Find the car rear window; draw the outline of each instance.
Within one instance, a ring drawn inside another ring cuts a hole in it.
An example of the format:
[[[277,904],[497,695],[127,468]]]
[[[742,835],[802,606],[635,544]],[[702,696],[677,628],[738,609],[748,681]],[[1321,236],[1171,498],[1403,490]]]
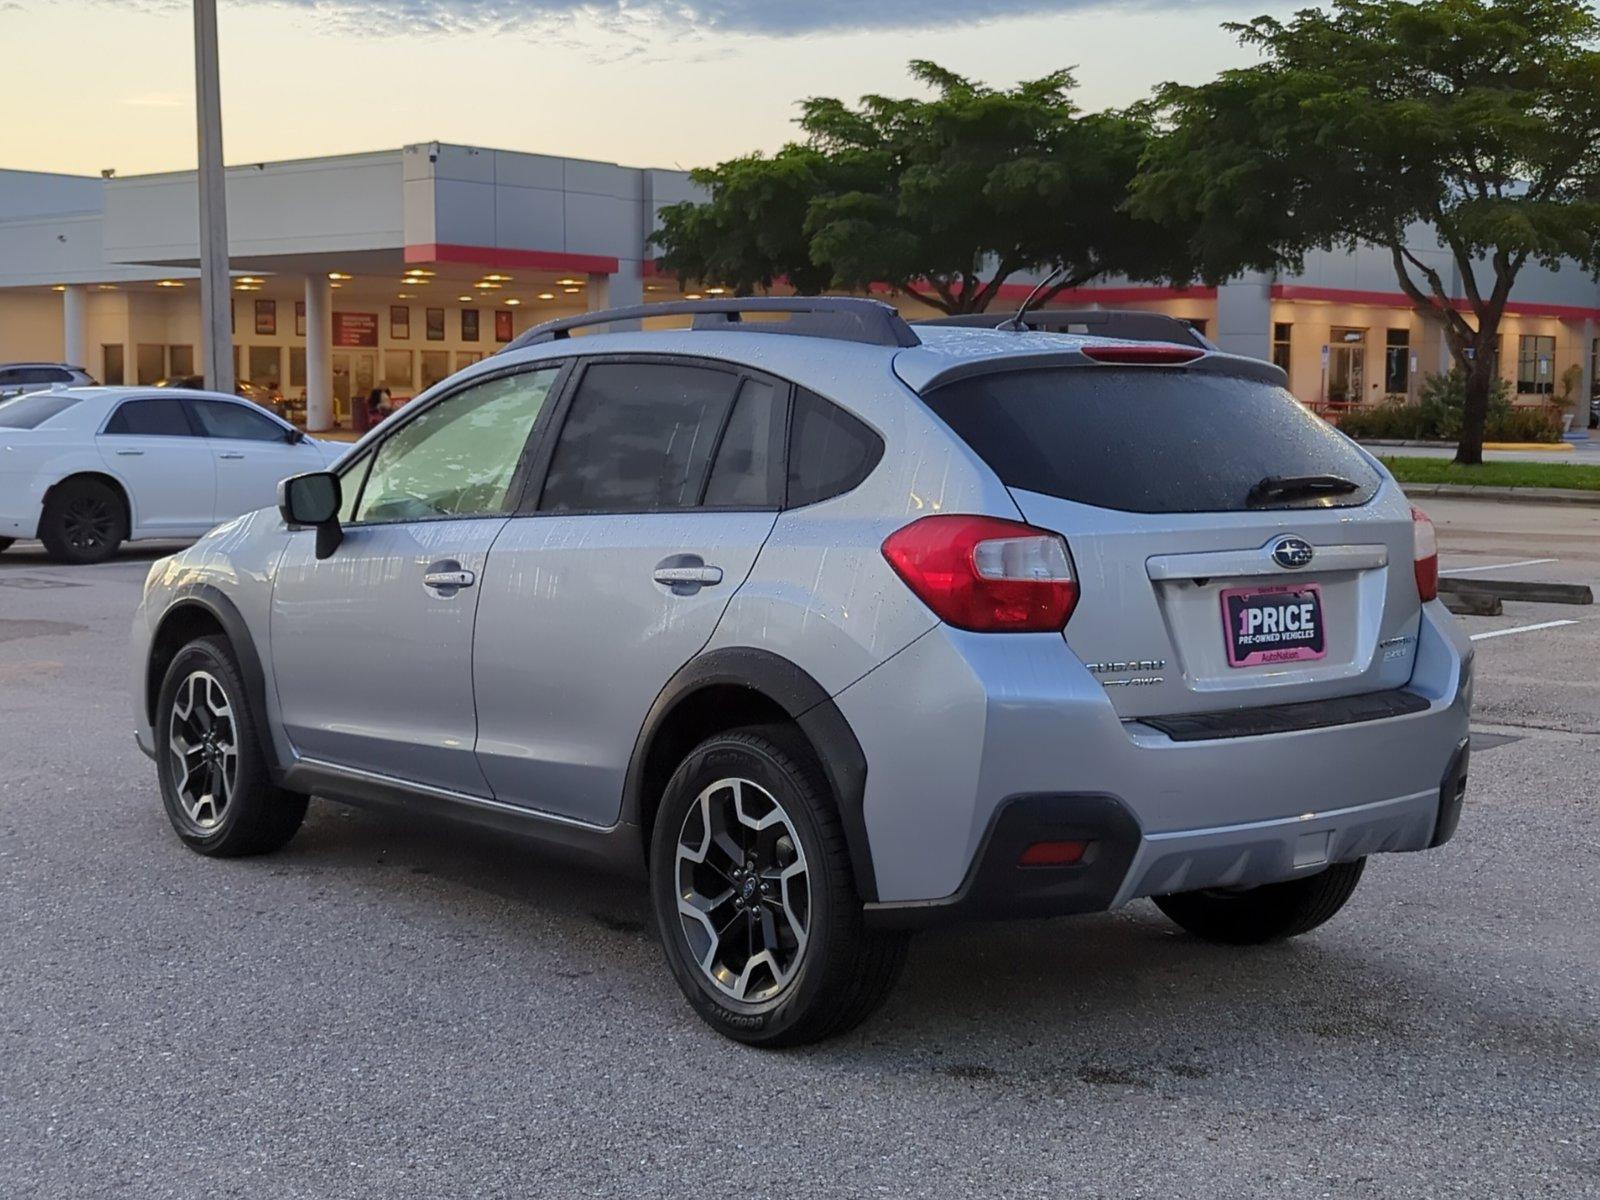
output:
[[[0,428],[33,429],[79,403],[79,398],[53,393],[34,393],[25,395],[0,403]]]
[[[1357,505],[1371,499],[1381,479],[1351,442],[1304,408],[1281,386],[1229,376],[1177,369],[1085,367],[1017,370],[967,377],[930,391],[923,399],[1009,486],[1109,509],[1149,513],[1205,512]],[[1357,485],[1343,494],[1291,492],[1252,499],[1252,490],[1265,479],[1334,475]]]

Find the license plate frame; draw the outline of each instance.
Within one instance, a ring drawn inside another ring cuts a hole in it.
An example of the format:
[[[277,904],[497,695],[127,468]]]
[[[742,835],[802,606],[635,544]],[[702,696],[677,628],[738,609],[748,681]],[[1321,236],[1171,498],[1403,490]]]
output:
[[[1262,584],[1224,589],[1220,594],[1224,650],[1231,669],[1310,662],[1327,657],[1327,632],[1320,584],[1298,582],[1266,585]],[[1303,624],[1306,604],[1310,605],[1312,626],[1308,631]],[[1263,614],[1256,622],[1250,620],[1252,611]]]

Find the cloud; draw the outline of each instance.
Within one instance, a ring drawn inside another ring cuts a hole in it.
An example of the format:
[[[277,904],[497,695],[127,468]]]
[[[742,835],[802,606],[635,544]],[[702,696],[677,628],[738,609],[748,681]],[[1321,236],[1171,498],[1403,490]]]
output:
[[[783,37],[902,28],[928,28],[1105,7],[1108,0],[747,0],[255,0],[260,3],[310,12],[345,27],[358,27],[369,35],[535,32],[549,30],[581,17],[609,28],[650,28],[680,32]]]

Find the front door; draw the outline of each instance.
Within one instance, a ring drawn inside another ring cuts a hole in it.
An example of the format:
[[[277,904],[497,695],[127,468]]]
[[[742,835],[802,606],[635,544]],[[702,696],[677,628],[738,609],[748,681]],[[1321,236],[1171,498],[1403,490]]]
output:
[[[295,533],[275,576],[271,620],[272,655],[285,730],[299,753],[322,762],[471,795],[490,795],[475,756],[472,638],[476,609],[490,574],[489,550],[521,496],[530,433],[558,372],[548,367],[479,382],[446,396],[397,427],[375,450],[345,468],[345,539],[328,559],[316,559],[314,530]]]
[[[127,399],[117,408],[96,440],[99,453],[112,475],[124,483],[132,505],[131,524],[136,535],[186,535],[202,533],[214,523],[215,473],[212,452],[180,398],[170,396]]]
[[[573,391],[535,513],[510,520],[494,547],[478,613],[474,658],[479,719],[478,752],[484,773],[500,801],[603,826],[616,822],[627,764],[649,708],[673,674],[704,647],[775,523],[781,492],[782,441],[788,388],[765,380],[701,366],[653,360],[600,362],[587,366]]]

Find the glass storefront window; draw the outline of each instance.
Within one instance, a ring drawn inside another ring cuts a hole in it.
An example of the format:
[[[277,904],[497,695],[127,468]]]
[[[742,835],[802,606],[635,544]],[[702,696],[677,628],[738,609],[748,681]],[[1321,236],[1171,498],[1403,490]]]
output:
[[[1409,390],[1409,329],[1389,329],[1386,334],[1384,385],[1385,393],[1391,395],[1405,395]]]
[[[1278,322],[1273,324],[1272,362],[1287,374],[1291,370],[1292,354],[1292,344],[1291,339],[1293,324],[1288,322]]]
[[[383,375],[385,384],[391,388],[412,389],[414,383],[413,370],[413,359],[411,350],[397,350],[391,349],[384,352],[384,368]]]
[[[256,345],[248,348],[249,381],[275,391],[279,390],[282,382],[281,347]]]
[[[445,351],[426,350],[420,353],[421,374],[420,385],[425,389],[442,380],[449,374],[449,354]]]
[[[1551,395],[1554,390],[1554,374],[1555,340],[1554,336],[1525,335],[1519,336],[1516,391],[1518,395]]]

